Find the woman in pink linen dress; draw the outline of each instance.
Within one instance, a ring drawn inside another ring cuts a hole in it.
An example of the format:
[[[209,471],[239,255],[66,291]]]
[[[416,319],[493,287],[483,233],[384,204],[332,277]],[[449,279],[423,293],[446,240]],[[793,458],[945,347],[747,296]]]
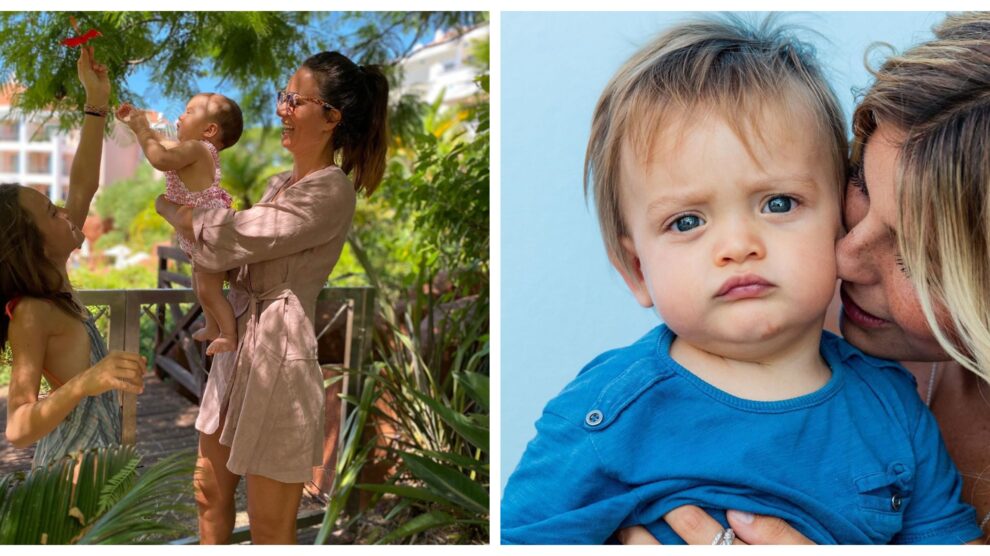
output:
[[[364,189],[370,194],[382,178],[385,162],[388,83],[378,68],[358,66],[337,52],[324,52],[307,59],[278,95],[277,114],[283,123],[282,144],[293,156],[293,170],[271,177],[262,200],[246,211],[181,207],[160,196],[155,207],[178,231],[194,239],[193,263],[205,271],[227,272],[231,285],[229,299],[238,321],[237,351],[215,355],[196,424],[200,434],[200,467],[194,480],[200,517],[200,538],[203,543],[229,543],[235,517],[234,494],[241,475],[248,480],[248,512],[253,543],[295,543],[295,521],[304,482],[312,476],[312,468],[322,463],[324,389],[318,361],[314,327],[315,300],[340,255],[354,212],[357,190]]]

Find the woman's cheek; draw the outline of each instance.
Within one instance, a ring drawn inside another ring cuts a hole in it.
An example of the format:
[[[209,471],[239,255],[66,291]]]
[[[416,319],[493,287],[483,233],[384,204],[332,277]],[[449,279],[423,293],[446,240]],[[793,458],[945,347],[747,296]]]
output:
[[[926,320],[916,291],[910,281],[900,270],[895,268],[891,271],[896,273],[890,280],[891,288],[889,294],[891,316],[898,325],[902,329],[910,336],[918,338],[930,339],[932,335],[931,329]]]

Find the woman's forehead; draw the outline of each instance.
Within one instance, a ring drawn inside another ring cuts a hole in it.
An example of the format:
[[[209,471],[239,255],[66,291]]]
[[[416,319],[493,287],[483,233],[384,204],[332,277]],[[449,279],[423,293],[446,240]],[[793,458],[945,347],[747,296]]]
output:
[[[301,67],[290,78],[288,90],[291,92],[304,93],[319,93],[319,85],[313,73],[309,68]]]
[[[39,192],[32,188],[21,186],[18,192],[18,200],[22,207],[33,213],[37,212],[41,212],[45,210],[50,202],[47,196]]]

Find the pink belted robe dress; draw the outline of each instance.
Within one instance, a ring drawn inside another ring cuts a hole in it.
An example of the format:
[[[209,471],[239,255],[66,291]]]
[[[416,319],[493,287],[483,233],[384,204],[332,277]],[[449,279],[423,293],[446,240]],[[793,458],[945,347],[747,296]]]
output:
[[[221,428],[220,443],[231,448],[227,468],[238,475],[256,474],[287,483],[304,482],[312,478],[312,468],[322,464],[324,414],[324,386],[317,356],[314,322],[315,300],[340,255],[354,214],[356,195],[352,183],[338,167],[330,165],[288,186],[291,171],[272,177],[260,202],[243,212],[219,208],[197,208],[193,209],[194,249],[190,256],[198,269],[209,272],[227,271],[231,286],[228,298],[238,319],[238,345],[236,351],[215,355],[196,422],[197,431],[211,435]]]

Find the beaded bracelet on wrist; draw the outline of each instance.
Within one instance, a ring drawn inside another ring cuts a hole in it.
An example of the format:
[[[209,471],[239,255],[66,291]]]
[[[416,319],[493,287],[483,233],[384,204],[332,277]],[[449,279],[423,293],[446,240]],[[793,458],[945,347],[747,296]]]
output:
[[[107,105],[97,106],[89,104],[84,104],[84,113],[88,115],[99,117],[106,117],[109,109]]]

